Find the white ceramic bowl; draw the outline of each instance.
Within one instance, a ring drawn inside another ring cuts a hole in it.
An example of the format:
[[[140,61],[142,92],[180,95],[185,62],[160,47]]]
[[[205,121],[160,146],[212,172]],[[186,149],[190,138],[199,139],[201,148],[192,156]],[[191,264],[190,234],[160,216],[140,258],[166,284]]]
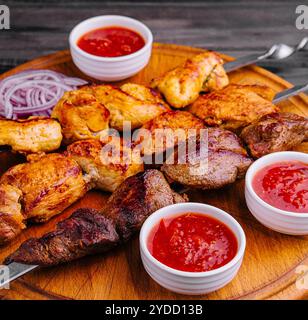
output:
[[[265,226],[275,231],[291,235],[308,235],[308,213],[297,213],[286,211],[276,208],[262,200],[255,192],[252,186],[252,181],[255,175],[258,171],[266,166],[283,161],[292,161],[297,160],[308,164],[308,154],[297,152],[292,152],[289,151],[285,152],[278,152],[267,155],[254,162],[247,171],[245,181],[245,196],[247,205],[250,211],[257,220]]]
[[[146,271],[151,277],[154,280],[163,287],[171,291],[188,295],[197,295],[209,293],[221,288],[230,282],[236,275],[241,265],[244,254],[246,244],[246,240],[244,232],[239,223],[231,216],[225,212],[215,207],[200,203],[179,203],[162,208],[151,215],[144,223],[141,229],[140,236],[140,250],[142,261]],[[230,228],[236,236],[238,244],[238,251],[235,257],[227,264],[219,268],[210,271],[202,272],[189,272],[176,270],[165,265],[152,256],[147,245],[148,238],[152,228],[160,222],[162,218],[176,217],[188,212],[192,212],[201,214],[218,219]]]
[[[115,81],[124,79],[134,75],[146,66],[150,58],[152,49],[153,37],[151,32],[148,27],[139,21],[128,17],[115,15],[104,15],[87,19],[75,26],[71,32],[69,38],[69,42],[72,59],[77,67],[85,74],[93,78],[104,81]],[[90,31],[99,28],[106,27],[108,26],[119,26],[131,29],[139,33],[145,39],[145,46],[134,53],[125,56],[115,57],[101,57],[90,54],[84,51],[78,47],[77,43],[81,36]]]

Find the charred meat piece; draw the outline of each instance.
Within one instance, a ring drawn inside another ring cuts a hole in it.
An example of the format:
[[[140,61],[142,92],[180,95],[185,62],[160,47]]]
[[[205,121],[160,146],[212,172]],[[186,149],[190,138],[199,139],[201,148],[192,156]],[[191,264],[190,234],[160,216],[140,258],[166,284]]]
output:
[[[210,128],[208,131],[208,146],[202,146],[200,139],[197,141],[195,150],[183,154],[179,154],[179,148],[173,156],[174,164],[167,160],[161,168],[168,178],[189,188],[208,189],[214,189],[222,187],[233,182],[238,178],[242,177],[252,162],[244,148],[241,145],[239,138],[233,132],[218,128]]]
[[[102,141],[92,139],[79,141],[78,141],[68,146],[66,154],[73,158],[81,167],[83,171],[87,174],[87,180],[90,184],[93,187],[101,190],[113,192],[126,178],[135,174],[143,170],[143,163],[139,153],[134,153],[129,145],[125,145],[123,139],[116,137],[107,137]]]
[[[204,52],[189,59],[182,65],[168,72],[161,77],[154,79],[151,84],[153,88],[157,88],[163,95],[169,104],[175,108],[182,108],[194,102],[198,98],[200,91],[211,91],[220,89],[229,84],[228,76],[223,68],[223,61],[219,56],[219,55],[213,52]]]
[[[115,221],[118,233],[124,241],[129,239],[132,235],[134,233],[139,230],[145,219],[153,212],[163,207],[179,202],[185,202],[183,198],[179,195],[174,193],[161,172],[157,170],[147,170],[144,172],[140,173],[125,180],[114,193],[110,197],[106,206],[103,211],[104,215]]]
[[[56,120],[43,117],[31,117],[24,120],[9,120],[0,118],[0,145],[7,145],[11,146],[12,150],[18,152],[28,154],[35,153],[50,152],[56,150],[60,147],[62,139],[61,128],[60,124]]]
[[[47,234],[39,239],[31,239],[23,243],[20,248],[7,259],[7,263],[12,261],[32,264],[44,266],[49,266],[67,262],[88,255],[109,250],[118,244],[119,240],[115,227],[112,221],[102,215],[99,211],[92,209],[78,209],[71,217],[59,223],[55,231]]]
[[[187,109],[196,116],[205,121],[205,124],[211,126],[219,126],[222,128],[235,131],[248,125],[257,120],[264,115],[279,111],[279,108],[271,102],[275,94],[275,92],[270,88],[266,86],[254,85],[237,85],[233,84],[219,90],[206,94],[202,95]]]
[[[125,180],[109,199],[104,209],[100,212],[90,209],[79,209],[69,218],[63,221],[58,224],[56,230],[45,235],[39,239],[31,239],[22,244],[18,250],[6,259],[6,263],[17,262],[28,264],[37,264],[43,266],[48,266],[55,265],[73,260],[95,253],[108,251],[116,245],[128,240],[138,231],[147,217],[155,211],[165,206],[179,202],[185,202],[185,199],[173,192],[164,177],[162,173],[156,170],[147,170],[144,172],[140,173]]]
[[[265,116],[242,130],[241,137],[248,147],[252,156],[257,159],[262,156],[273,152],[289,150],[304,141],[308,139],[308,119],[298,115],[290,113],[274,113]]]

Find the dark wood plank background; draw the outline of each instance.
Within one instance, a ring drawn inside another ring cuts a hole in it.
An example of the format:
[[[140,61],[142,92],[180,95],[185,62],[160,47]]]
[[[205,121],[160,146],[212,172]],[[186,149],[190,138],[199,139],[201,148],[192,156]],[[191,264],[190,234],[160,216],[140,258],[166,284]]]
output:
[[[7,1],[1,2],[9,6],[11,13],[11,30],[0,30],[0,73],[33,58],[67,48],[67,41],[69,32],[77,22],[92,16],[107,14],[120,14],[134,17],[143,21],[152,29],[156,41],[161,42],[182,44],[201,47],[216,50],[236,57],[254,52],[261,52],[273,44],[281,42],[289,44],[295,44],[302,38],[308,35],[308,30],[297,30],[295,26],[296,15],[295,9],[298,4],[308,4],[307,0],[268,1],[260,0],[250,1],[246,0],[238,1],[142,1],[63,1],[53,0],[45,1]],[[308,82],[308,47],[307,50],[283,61],[268,61],[260,64],[290,81],[298,84]]]

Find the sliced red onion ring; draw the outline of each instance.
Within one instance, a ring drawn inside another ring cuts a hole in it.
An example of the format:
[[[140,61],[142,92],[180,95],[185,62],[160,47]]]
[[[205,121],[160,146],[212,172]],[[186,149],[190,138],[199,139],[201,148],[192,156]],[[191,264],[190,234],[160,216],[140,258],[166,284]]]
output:
[[[78,86],[85,85],[87,82],[81,79],[74,77],[68,77],[60,73],[50,70],[31,70],[29,71],[25,71],[6,78],[0,81],[0,116],[4,116],[7,118],[14,119],[31,115],[35,115],[50,116],[52,109],[60,99],[66,91],[76,90]]]

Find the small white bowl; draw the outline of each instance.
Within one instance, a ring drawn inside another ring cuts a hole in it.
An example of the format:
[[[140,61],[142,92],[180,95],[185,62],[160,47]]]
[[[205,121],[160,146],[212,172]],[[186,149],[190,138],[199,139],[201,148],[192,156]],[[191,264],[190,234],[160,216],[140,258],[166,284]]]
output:
[[[71,32],[69,38],[69,42],[72,59],[77,67],[85,74],[93,78],[104,81],[116,81],[124,79],[134,75],[144,68],[148,63],[151,55],[153,39],[153,36],[150,30],[146,25],[135,19],[123,16],[115,15],[104,15],[87,19],[75,26]],[[133,53],[128,55],[117,57],[102,57],[93,55],[86,52],[79,48],[77,44],[78,40],[86,33],[92,30],[109,26],[119,26],[128,28],[137,32],[145,39],[145,46]]]
[[[165,288],[171,291],[182,294],[191,295],[197,295],[209,293],[215,291],[229,283],[236,275],[241,265],[243,258],[246,244],[246,240],[244,232],[239,223],[231,216],[225,212],[215,207],[200,203],[180,203],[165,207],[153,213],[144,223],[141,229],[140,236],[140,248],[141,258],[145,269],[152,279]],[[234,258],[224,266],[210,271],[202,272],[189,272],[176,270],[165,265],[152,256],[147,245],[149,235],[153,228],[160,222],[162,218],[169,218],[178,216],[188,212],[199,213],[216,219],[222,222],[232,230],[236,237],[238,244],[238,251]]]
[[[252,182],[255,175],[260,169],[272,164],[287,161],[300,161],[308,164],[308,154],[297,152],[285,151],[287,152],[277,152],[264,156],[253,163],[247,171],[245,181],[245,196],[247,205],[250,211],[257,220],[265,226],[275,231],[286,234],[293,235],[308,235],[308,213],[296,213],[279,209],[274,207],[263,200],[257,195],[252,186]]]

